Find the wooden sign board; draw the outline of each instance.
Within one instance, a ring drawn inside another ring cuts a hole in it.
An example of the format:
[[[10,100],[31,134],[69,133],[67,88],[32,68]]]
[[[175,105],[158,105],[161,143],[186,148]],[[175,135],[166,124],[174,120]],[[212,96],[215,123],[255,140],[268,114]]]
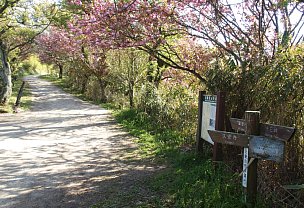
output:
[[[295,128],[282,126],[270,124],[260,124],[260,134],[267,137],[278,139],[282,140],[286,142],[290,140],[294,134],[295,132]]]
[[[201,138],[202,138],[206,141],[212,144],[214,144],[213,140],[210,137],[208,133],[208,130],[213,130],[215,129],[216,111],[216,106],[217,96],[215,95],[205,95],[203,96],[202,113],[202,119],[201,134]]]
[[[263,159],[268,160],[279,162],[282,162],[284,158],[284,151],[285,145],[284,141],[279,140],[265,137],[261,136],[254,136],[250,139],[249,144],[249,156],[255,158]]]
[[[230,118],[231,125],[233,130],[240,132],[245,132],[246,130],[247,124],[245,120],[243,119]]]
[[[249,141],[250,136],[247,135],[234,133],[222,131],[208,130],[208,132],[210,136],[213,141],[214,142],[231,145],[239,146],[244,147],[248,147]]]
[[[295,132],[295,128],[290,127],[282,126],[277,125],[260,123],[260,135],[267,137],[281,140],[286,142],[290,140],[291,139]],[[231,125],[233,130],[237,131],[244,132],[246,131],[246,127],[247,125],[245,120],[243,119],[230,118]]]

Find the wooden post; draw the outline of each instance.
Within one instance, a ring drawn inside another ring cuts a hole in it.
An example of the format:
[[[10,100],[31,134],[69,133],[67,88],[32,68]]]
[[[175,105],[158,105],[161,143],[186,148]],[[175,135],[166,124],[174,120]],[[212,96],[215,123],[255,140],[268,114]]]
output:
[[[19,107],[20,105],[20,101],[22,96],[23,90],[25,83],[25,81],[23,81],[18,93],[17,98],[15,104],[16,107]]]
[[[198,123],[196,137],[196,151],[198,155],[202,155],[203,151],[203,144],[204,142],[202,138],[201,139],[202,123],[203,101],[203,97],[206,93],[206,91],[199,91],[198,106]]]
[[[254,207],[256,203],[257,189],[257,171],[258,159],[254,159],[254,161],[249,165],[248,170],[247,189],[247,193],[246,193],[248,201],[248,203]],[[258,111],[246,111],[245,114],[245,120],[247,124],[246,131],[245,133],[248,135],[259,135],[260,114],[260,112]]]
[[[217,94],[216,113],[216,117],[215,130],[222,131],[226,130],[225,129],[225,99],[226,93],[224,92],[218,92]],[[223,160],[222,145],[221,143],[217,143],[215,142],[213,146],[213,161],[221,161]]]

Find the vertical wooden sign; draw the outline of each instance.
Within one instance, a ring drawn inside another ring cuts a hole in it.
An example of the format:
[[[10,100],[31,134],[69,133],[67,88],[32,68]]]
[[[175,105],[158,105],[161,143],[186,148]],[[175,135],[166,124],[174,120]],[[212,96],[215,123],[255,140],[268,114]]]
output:
[[[245,188],[247,188],[247,184],[248,172],[248,167],[247,169],[249,158],[249,149],[247,148],[243,148],[243,167],[242,182],[242,186]]]

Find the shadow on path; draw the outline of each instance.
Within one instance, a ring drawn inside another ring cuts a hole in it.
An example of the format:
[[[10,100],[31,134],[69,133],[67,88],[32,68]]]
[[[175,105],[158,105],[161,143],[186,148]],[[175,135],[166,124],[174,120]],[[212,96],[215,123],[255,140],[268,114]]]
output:
[[[113,121],[108,111],[75,98],[47,82],[30,76],[27,80],[31,85],[35,99],[32,111],[13,115],[0,116],[0,208],[59,207],[88,207],[98,202],[106,200],[110,197],[132,194],[140,195],[137,202],[128,200],[123,204],[115,207],[135,207],[143,201],[153,199],[153,193],[145,187],[144,181],[163,168],[141,160],[133,152],[138,147],[132,142],[132,138]]]

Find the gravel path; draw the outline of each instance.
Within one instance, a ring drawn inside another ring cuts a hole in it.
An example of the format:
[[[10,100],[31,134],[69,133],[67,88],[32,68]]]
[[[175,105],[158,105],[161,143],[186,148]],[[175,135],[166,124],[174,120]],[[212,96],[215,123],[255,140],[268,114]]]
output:
[[[102,207],[135,207],[144,201],[153,196],[142,181],[150,177],[161,168],[149,163],[140,160],[133,154],[136,147],[130,136],[115,124],[108,111],[99,107],[80,100],[64,92],[46,81],[30,76],[27,80],[31,87],[34,98],[32,111],[15,114],[0,114],[0,208],[45,208],[62,207],[66,208],[89,207],[98,202],[102,202]],[[131,195],[142,194],[137,201],[128,200],[114,204],[115,198],[127,198]]]

